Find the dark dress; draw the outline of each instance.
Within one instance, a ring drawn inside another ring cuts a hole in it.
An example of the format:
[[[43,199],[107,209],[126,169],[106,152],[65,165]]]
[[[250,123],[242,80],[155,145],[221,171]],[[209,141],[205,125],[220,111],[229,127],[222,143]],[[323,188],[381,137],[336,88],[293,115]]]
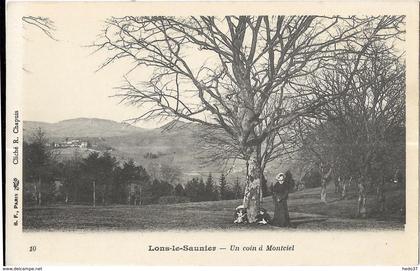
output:
[[[289,186],[287,182],[284,182],[281,184],[277,181],[273,187],[273,199],[275,207],[274,216],[272,220],[271,224],[276,225],[274,226],[285,227],[290,226],[290,220],[288,210],[287,201],[289,190]]]

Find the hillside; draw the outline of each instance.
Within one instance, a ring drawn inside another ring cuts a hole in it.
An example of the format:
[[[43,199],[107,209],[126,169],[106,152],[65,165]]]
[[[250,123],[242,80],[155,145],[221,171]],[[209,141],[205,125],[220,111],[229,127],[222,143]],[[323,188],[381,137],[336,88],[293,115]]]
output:
[[[149,172],[160,165],[167,165],[179,169],[182,173],[182,182],[186,182],[193,177],[200,176],[204,178],[211,172],[216,179],[218,179],[223,170],[219,165],[206,163],[202,158],[208,155],[199,139],[198,133],[200,129],[200,125],[180,122],[172,122],[161,127],[143,132],[119,136],[105,138],[103,142],[113,148],[113,154],[124,159],[131,159],[144,166]],[[233,181],[234,177],[233,175],[228,179]]]
[[[182,174],[182,182],[186,182],[194,176],[201,176],[205,178],[211,172],[217,181],[223,171],[226,175],[226,169],[219,165],[206,163],[201,157],[209,156],[199,139],[200,125],[178,121],[174,121],[154,129],[145,129],[109,120],[80,118],[76,119],[66,120],[55,123],[24,121],[24,138],[27,139],[34,130],[39,127],[43,129],[51,141],[60,142],[67,138],[74,139],[81,139],[91,142],[92,149],[101,151],[110,150],[113,156],[121,160],[132,159],[150,171],[162,165],[166,165],[178,169]],[[280,159],[266,167],[266,179],[273,180],[276,174],[289,168],[289,163]],[[228,182],[233,182],[237,177],[241,179],[245,176],[245,166],[243,161],[236,161],[236,167],[229,174],[227,178]],[[59,150],[64,159],[71,157],[75,150],[71,148]],[[81,156],[87,156],[91,151],[86,149],[79,149]],[[298,174],[298,170],[294,170],[293,174]]]
[[[76,119],[64,120],[56,123],[52,123],[32,121],[24,121],[24,137],[26,137],[39,127],[45,131],[48,137],[53,138],[80,137],[103,137],[118,136],[141,132],[147,130],[142,128],[136,127],[129,124],[116,122],[115,121],[95,118],[78,118]]]
[[[114,156],[121,160],[133,159],[134,161],[148,169],[152,167],[158,167],[163,164],[179,169],[183,174],[183,182],[197,175],[207,176],[209,172],[216,173],[221,173],[221,170],[215,165],[204,165],[202,160],[198,157],[205,156],[196,135],[200,128],[198,124],[191,124],[178,121],[174,121],[154,129],[145,129],[108,120],[81,118],[77,119],[66,120],[55,123],[24,121],[24,138],[30,141],[30,136],[37,128],[41,128],[46,134],[50,141],[59,142],[67,138],[72,139],[82,139],[90,142],[92,146],[91,149],[102,151],[109,149]],[[63,159],[71,157],[76,149],[73,148],[60,149]],[[84,149],[77,149],[82,156],[89,154],[92,150]]]

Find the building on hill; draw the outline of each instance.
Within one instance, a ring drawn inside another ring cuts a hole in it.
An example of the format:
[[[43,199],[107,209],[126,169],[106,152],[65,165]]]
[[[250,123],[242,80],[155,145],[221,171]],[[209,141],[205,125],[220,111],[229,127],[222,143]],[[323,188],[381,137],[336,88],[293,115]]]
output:
[[[66,139],[66,140],[62,142],[54,143],[51,145],[55,148],[76,148],[74,147],[82,148],[84,149],[88,147],[89,143],[86,141],[85,141],[78,139],[71,139],[73,140]]]

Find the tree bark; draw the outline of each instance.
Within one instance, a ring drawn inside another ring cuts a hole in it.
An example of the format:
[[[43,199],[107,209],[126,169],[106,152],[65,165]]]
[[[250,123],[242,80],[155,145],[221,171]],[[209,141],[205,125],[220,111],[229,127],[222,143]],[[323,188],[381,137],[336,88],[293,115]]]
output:
[[[36,205],[40,204],[39,203],[38,195],[39,197],[38,192],[38,187],[36,183],[35,182],[34,187],[35,191],[34,194],[36,202]]]
[[[364,182],[360,181],[359,180],[358,187],[358,208],[357,215],[360,217],[365,218],[366,216],[366,186]]]
[[[256,216],[258,213],[262,199],[261,184],[261,167],[255,158],[256,157],[252,157],[249,165],[250,169],[247,176],[247,182],[244,195],[243,202],[244,207],[247,211],[248,223],[252,223],[256,222]]]
[[[327,203],[327,193],[326,189],[327,183],[326,179],[322,178],[321,181],[321,201],[325,203]]]
[[[105,205],[105,199],[106,189],[106,185],[103,185],[102,192],[102,205]]]
[[[142,203],[142,188],[140,185],[139,190],[139,194],[138,205],[142,205],[141,201]]]
[[[341,191],[340,191],[342,187],[342,184],[344,179],[342,180],[343,179],[339,176],[337,179],[336,178],[334,182],[335,188],[335,193],[340,194]]]
[[[93,207],[97,206],[96,205],[96,185],[94,180],[93,182]]]
[[[42,189],[41,191],[42,185],[42,181],[40,176],[39,178],[38,193],[38,205],[41,206],[42,202]]]
[[[349,179],[343,178],[341,188],[341,199],[345,199],[347,195],[347,189],[351,182],[352,178]]]
[[[385,203],[386,199],[384,191],[385,187],[384,189],[385,184],[385,180],[386,179],[382,178],[380,183],[378,184],[377,191],[377,203],[379,208],[379,212],[382,213],[386,212],[385,211]]]
[[[332,166],[327,173],[325,173],[323,168],[321,164],[321,171],[320,169],[321,175],[321,201],[325,203],[327,203],[327,188],[328,178],[329,178],[332,171]]]
[[[261,176],[261,185],[262,197],[264,197],[268,195],[268,191],[267,180],[265,177],[264,173],[262,171]]]

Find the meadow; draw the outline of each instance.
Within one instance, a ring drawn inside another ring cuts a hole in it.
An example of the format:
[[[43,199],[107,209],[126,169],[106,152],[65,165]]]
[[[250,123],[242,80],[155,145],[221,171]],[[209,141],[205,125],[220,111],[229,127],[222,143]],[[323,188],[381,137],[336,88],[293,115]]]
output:
[[[241,200],[229,200],[205,202],[195,202],[165,205],[158,204],[139,206],[118,205],[98,206],[94,207],[83,205],[56,205],[24,208],[23,227],[24,231],[76,231],[80,230],[101,231],[166,231],[179,230],[183,231],[242,230],[278,230],[282,231],[317,230],[403,230],[405,217],[404,209],[404,191],[390,187],[386,193],[386,212],[382,214],[377,213],[374,195],[370,195],[367,202],[368,218],[356,218],[357,204],[357,195],[355,191],[351,191],[346,199],[342,200],[335,192],[331,184],[328,188],[328,204],[322,203],[319,198],[320,188],[307,189],[291,193],[288,201],[292,228],[280,228],[269,225],[241,225],[233,224],[233,216],[235,207],[241,204]],[[270,215],[273,215],[273,204],[270,196],[263,199],[263,207],[267,209]]]

